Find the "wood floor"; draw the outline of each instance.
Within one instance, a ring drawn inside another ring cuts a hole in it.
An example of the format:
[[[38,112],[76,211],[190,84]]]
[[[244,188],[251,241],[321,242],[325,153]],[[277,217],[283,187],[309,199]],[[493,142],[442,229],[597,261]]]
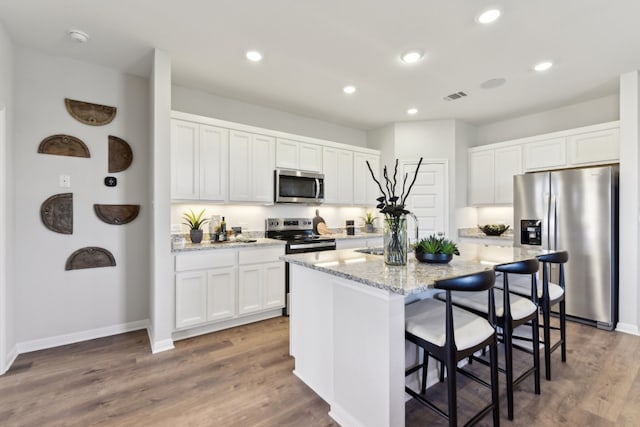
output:
[[[288,318],[278,318],[178,342],[175,350],[155,355],[150,354],[146,332],[141,331],[20,355],[10,370],[0,378],[0,426],[332,426],[336,425],[327,414],[330,407],[292,374],[293,359],[288,356]],[[570,322],[568,326],[569,343],[568,362],[561,365],[559,350],[552,355],[553,381],[542,380],[542,395],[534,396],[532,381],[526,380],[516,388],[515,422],[506,421],[506,399],[503,390],[501,412],[504,425],[527,426],[640,426],[640,337],[602,331]],[[434,426],[446,424],[429,410],[411,401],[407,403],[407,426]],[[476,393],[474,385],[462,381],[460,411],[468,413],[484,394]],[[447,392],[438,384],[428,392],[442,396]],[[479,425],[492,425],[488,416]]]

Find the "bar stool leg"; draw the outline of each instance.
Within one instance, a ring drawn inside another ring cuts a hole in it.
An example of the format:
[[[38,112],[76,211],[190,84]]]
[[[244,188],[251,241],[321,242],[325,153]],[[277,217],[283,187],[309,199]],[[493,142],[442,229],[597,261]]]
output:
[[[533,347],[534,369],[534,376],[535,394],[540,394],[540,373],[539,334],[539,322],[537,316],[532,319],[533,337]]]
[[[447,379],[448,401],[448,406],[449,426],[457,426],[457,400],[456,367],[457,365],[454,352],[449,349],[448,348],[446,358]]]
[[[489,350],[490,354],[491,374],[491,382],[492,402],[494,406],[493,411],[493,425],[498,427],[500,423],[499,414],[499,394],[498,371],[498,352],[497,341],[490,345]]]
[[[423,356],[422,373],[421,394],[425,394],[426,390],[427,379],[428,367],[428,363],[429,353],[425,350],[427,349],[423,349]]]
[[[514,420],[514,410],[513,387],[513,377],[512,332],[510,323],[506,321],[503,330],[503,337],[505,357],[505,368],[507,392],[508,414],[508,420]]]
[[[566,362],[566,318],[565,303],[564,299],[559,302],[560,310],[560,323],[561,345],[561,358],[563,363]]]
[[[542,302],[543,326],[544,355],[545,361],[545,374],[546,380],[551,380],[551,346],[550,323],[550,307],[547,299]]]

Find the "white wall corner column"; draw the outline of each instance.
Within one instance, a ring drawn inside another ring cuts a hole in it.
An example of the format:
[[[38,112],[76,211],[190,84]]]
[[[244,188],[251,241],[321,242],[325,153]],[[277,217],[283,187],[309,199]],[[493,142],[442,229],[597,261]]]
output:
[[[171,247],[169,236],[171,203],[170,198],[170,156],[171,82],[171,60],[167,53],[156,48],[153,53],[153,63],[150,81],[151,107],[151,153],[152,211],[151,232],[152,240],[151,245],[150,324],[148,330],[152,353],[174,349],[173,341],[171,336],[173,328],[174,294]]]
[[[640,71],[634,71],[620,75],[620,160],[619,229],[625,231],[619,233],[620,252],[619,259],[619,321],[615,330],[623,332],[640,335],[640,266],[640,250],[639,246],[640,236],[640,204],[639,200],[640,168],[639,146],[640,140]]]

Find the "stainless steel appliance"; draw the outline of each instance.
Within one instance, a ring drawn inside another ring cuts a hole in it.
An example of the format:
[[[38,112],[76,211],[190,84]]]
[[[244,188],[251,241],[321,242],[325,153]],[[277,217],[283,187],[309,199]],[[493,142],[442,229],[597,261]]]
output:
[[[274,185],[274,201],[277,203],[293,203],[318,204],[324,201],[324,174],[296,170],[276,169],[274,173],[275,174]]]
[[[566,312],[569,317],[610,330],[616,326],[618,309],[618,166],[607,166],[534,173],[514,176],[514,245],[519,246],[529,246],[547,249],[563,249],[569,252],[569,261],[565,266],[566,289]],[[552,272],[552,280],[557,283],[557,270]]]
[[[324,251],[336,249],[336,242],[335,238],[320,236],[313,233],[313,219],[309,218],[269,218],[265,220],[265,237],[282,240],[286,240],[285,251],[286,254],[291,254]],[[285,263],[285,280],[286,306],[283,310],[283,315],[288,315],[290,303],[289,292],[289,263]]]

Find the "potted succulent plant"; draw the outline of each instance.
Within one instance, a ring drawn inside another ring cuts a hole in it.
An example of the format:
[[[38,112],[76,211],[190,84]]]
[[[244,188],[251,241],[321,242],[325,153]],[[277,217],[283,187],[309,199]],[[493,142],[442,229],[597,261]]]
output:
[[[203,236],[203,231],[201,228],[209,219],[203,219],[202,217],[205,211],[204,208],[199,214],[195,214],[192,210],[183,214],[183,218],[186,222],[182,223],[190,227],[190,238],[193,243],[201,243]]]
[[[374,222],[377,218],[370,212],[366,212],[365,216],[362,219],[364,220],[365,228],[365,232],[369,233],[373,233],[374,231]]]
[[[454,255],[461,255],[456,244],[456,243],[443,237],[438,237],[434,235],[430,235],[429,237],[421,240],[416,244],[414,246],[415,256],[418,261],[429,263],[446,263],[450,262]]]

